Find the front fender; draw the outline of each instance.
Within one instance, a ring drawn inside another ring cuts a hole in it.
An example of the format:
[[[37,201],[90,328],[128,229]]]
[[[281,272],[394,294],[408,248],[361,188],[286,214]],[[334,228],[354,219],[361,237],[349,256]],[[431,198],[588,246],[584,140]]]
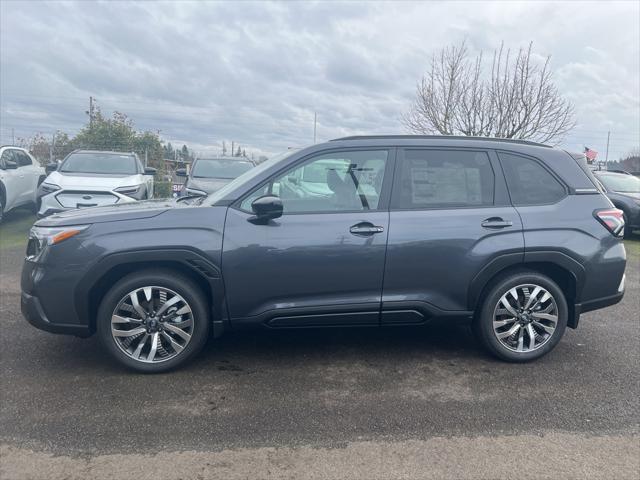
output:
[[[91,267],[78,284],[74,292],[75,306],[79,315],[92,321],[98,306],[95,292],[110,287],[104,282],[111,282],[114,272],[118,277],[121,272],[129,273],[138,268],[143,268],[169,266],[180,266],[182,271],[187,271],[201,279],[200,283],[207,286],[207,293],[211,300],[211,317],[215,336],[220,336],[228,320],[227,309],[224,301],[225,297],[224,286],[219,268],[200,252],[185,246],[175,248],[154,248],[125,250],[104,256]]]

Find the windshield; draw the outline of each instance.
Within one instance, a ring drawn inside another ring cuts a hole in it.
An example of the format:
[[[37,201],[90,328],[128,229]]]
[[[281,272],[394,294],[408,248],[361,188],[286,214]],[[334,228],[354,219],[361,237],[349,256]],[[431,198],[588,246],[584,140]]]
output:
[[[192,172],[192,176],[198,178],[209,178],[234,179],[252,168],[254,165],[250,162],[241,160],[223,159],[200,159],[195,162]]]
[[[70,154],[62,164],[60,168],[60,172],[75,173],[110,174],[129,175],[134,175],[138,173],[137,164],[135,157],[131,155],[124,155],[101,153],[95,153],[76,153]]]
[[[239,186],[252,179],[281,161],[298,151],[297,149],[293,149],[278,154],[268,160],[249,170],[236,178],[222,188],[211,194],[207,197],[204,197],[202,202],[211,205],[223,198]]]
[[[608,190],[616,192],[640,193],[640,178],[631,175],[619,174],[599,174],[598,177]]]

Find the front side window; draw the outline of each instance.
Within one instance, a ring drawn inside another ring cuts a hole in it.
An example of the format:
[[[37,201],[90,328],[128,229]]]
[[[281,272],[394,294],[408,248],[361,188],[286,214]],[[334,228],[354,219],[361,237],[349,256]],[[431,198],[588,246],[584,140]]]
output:
[[[539,163],[533,159],[514,154],[500,152],[499,155],[512,202],[516,206],[553,204],[566,196],[565,188],[556,178]]]
[[[313,158],[274,178],[247,197],[240,205],[241,209],[250,212],[252,202],[258,197],[269,194],[281,197],[285,214],[290,213],[357,211],[375,210],[378,208],[388,156],[388,150],[373,150],[371,151],[351,151],[327,153]]]
[[[74,153],[69,155],[60,167],[60,172],[67,173],[81,173],[102,174],[125,175],[134,175],[138,173],[138,165],[135,157],[131,155],[126,155],[94,153]]]
[[[493,205],[494,199],[494,175],[488,155],[484,152],[445,150],[432,150],[406,149],[402,153],[397,172],[398,180],[394,186],[392,201],[392,207],[396,209],[414,209],[479,207]]]

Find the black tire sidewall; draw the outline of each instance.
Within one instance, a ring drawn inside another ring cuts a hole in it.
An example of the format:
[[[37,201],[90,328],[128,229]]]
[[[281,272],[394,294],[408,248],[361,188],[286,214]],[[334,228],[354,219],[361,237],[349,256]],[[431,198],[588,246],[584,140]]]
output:
[[[497,282],[489,291],[479,313],[474,322],[474,330],[482,343],[492,354],[504,360],[512,362],[527,362],[540,358],[554,349],[564,334],[568,319],[568,306],[564,293],[556,283],[547,276],[536,273],[523,272],[510,275]],[[540,348],[533,351],[520,353],[509,350],[500,343],[493,330],[493,316],[495,308],[501,296],[511,288],[523,284],[534,284],[542,286],[552,294],[556,302],[558,310],[558,320],[556,328],[551,339]]]
[[[106,349],[120,364],[137,371],[147,373],[156,373],[171,370],[185,363],[200,351],[207,341],[210,321],[206,299],[200,288],[192,281],[186,277],[177,273],[163,270],[146,270],[138,273],[133,273],[125,277],[112,287],[105,295],[100,304],[96,320],[97,333],[101,343]],[[131,291],[144,286],[157,286],[171,289],[183,297],[188,303],[192,310],[194,322],[194,326],[191,340],[184,350],[175,357],[164,362],[154,363],[138,362],[127,356],[116,344],[111,334],[111,317],[116,306],[121,299]]]

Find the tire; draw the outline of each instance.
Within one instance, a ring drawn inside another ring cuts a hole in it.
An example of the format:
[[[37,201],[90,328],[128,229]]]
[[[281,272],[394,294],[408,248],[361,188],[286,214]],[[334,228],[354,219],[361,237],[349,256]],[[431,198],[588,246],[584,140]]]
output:
[[[542,274],[535,272],[517,272],[501,278],[490,287],[484,301],[473,322],[473,329],[480,343],[493,355],[508,362],[528,362],[539,358],[550,352],[558,343],[562,337],[566,328],[568,317],[568,307],[564,293],[553,280]],[[529,297],[535,294],[535,299],[527,305]],[[504,302],[508,303],[509,309],[505,308]],[[515,291],[517,299],[512,295]]]
[[[4,218],[4,200],[0,195],[0,222],[1,224]]]
[[[34,215],[38,215],[39,212],[41,207],[41,198],[38,198],[31,204],[30,209]]]
[[[184,364],[200,351],[208,338],[209,324],[208,307],[205,296],[199,287],[189,278],[169,270],[150,269],[131,274],[123,278],[108,291],[100,303],[97,318],[97,331],[100,341],[109,353],[121,364],[136,371],[146,373],[155,373],[167,371]],[[166,303],[171,306],[162,307]]]

